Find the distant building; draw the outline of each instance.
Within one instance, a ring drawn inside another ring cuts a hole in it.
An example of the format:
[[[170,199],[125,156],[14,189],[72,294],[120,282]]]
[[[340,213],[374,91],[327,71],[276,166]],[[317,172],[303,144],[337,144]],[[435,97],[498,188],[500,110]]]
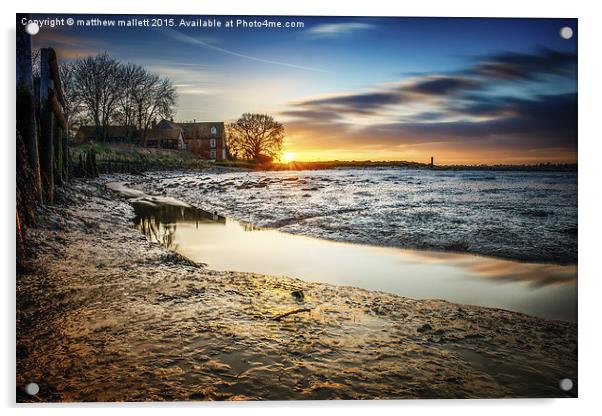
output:
[[[222,161],[227,159],[225,131],[225,126],[223,122],[197,122],[177,123],[171,120],[162,119],[159,123],[152,122],[152,127],[143,132],[138,130],[133,126],[108,126],[108,135],[107,142],[118,143],[128,143],[139,144],[151,148],[157,148],[187,150],[204,159]],[[76,135],[76,139],[79,143],[94,142],[103,142],[102,138],[97,136],[96,126],[82,126]]]
[[[135,126],[107,126],[107,133],[106,142],[119,143],[138,143],[139,139],[138,132]],[[75,136],[75,138],[78,143],[103,142],[103,137],[99,137],[99,132],[95,126],[81,126]]]
[[[172,122],[167,120],[163,120],[152,128],[147,130],[145,134],[145,147],[158,147],[160,148],[186,150],[186,143],[184,142],[183,129]]]
[[[225,126],[223,122],[196,122],[178,123],[164,119],[157,124],[153,130],[168,130],[181,132],[183,139],[183,148],[195,154],[204,159],[221,161],[227,159],[226,152]]]

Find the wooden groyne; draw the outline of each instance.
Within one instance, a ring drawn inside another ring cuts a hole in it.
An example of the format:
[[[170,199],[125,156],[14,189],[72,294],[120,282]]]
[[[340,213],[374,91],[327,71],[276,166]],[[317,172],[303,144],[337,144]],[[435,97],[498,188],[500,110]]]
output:
[[[37,206],[44,204],[54,204],[57,193],[57,187],[61,187],[69,178],[69,170],[68,120],[65,114],[65,101],[56,52],[51,48],[40,49],[40,72],[34,77],[30,35],[26,33],[25,28],[21,23],[22,18],[29,15],[17,14],[16,56],[16,177],[17,181],[16,200],[16,229],[18,246],[17,265],[23,252],[19,247],[24,247],[26,240],[26,229],[35,220],[34,213]]]

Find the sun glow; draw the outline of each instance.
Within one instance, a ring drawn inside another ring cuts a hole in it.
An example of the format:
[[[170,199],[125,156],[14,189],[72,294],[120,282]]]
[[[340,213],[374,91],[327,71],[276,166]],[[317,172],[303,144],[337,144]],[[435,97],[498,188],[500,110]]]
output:
[[[288,151],[283,153],[282,160],[286,163],[288,163],[294,161],[296,156],[294,152],[288,152]]]

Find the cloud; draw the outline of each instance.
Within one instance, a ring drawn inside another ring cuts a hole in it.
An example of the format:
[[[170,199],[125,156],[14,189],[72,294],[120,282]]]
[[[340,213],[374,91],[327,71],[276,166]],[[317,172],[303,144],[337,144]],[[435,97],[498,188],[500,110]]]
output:
[[[417,82],[414,85],[407,88],[408,91],[412,91],[418,93],[430,95],[448,95],[462,90],[466,90],[478,88],[481,83],[475,80],[463,77],[443,76],[431,76]]]
[[[326,38],[334,38],[338,37],[355,32],[359,30],[367,30],[372,29],[376,26],[366,23],[352,22],[348,22],[344,23],[332,23],[316,25],[307,31],[308,34],[313,37]]]
[[[229,55],[244,59],[258,62],[273,65],[314,72],[330,72],[325,70],[317,68],[284,62],[265,59],[259,57],[248,55],[220,47],[211,44],[198,38],[187,35],[175,30],[168,29],[164,29],[159,32],[164,34],[172,39],[213,50]]]
[[[339,95],[333,95],[328,97],[308,100],[299,103],[298,106],[314,113],[318,111],[333,112],[352,114],[372,114],[386,106],[401,103],[404,99],[403,93],[396,91],[370,92],[357,94]]]
[[[377,123],[366,126],[350,128],[349,124],[333,122],[329,125],[329,129],[348,138],[350,142],[366,144],[366,140],[387,145],[413,145],[429,143],[450,143],[456,145],[470,143],[470,147],[477,148],[485,146],[490,147],[496,144],[500,147],[531,148],[576,148],[577,132],[577,93],[544,95],[528,100],[508,99],[503,106],[513,110],[502,117],[479,121],[431,121],[425,122],[421,119],[414,122]],[[311,129],[306,122],[304,128]]]
[[[308,147],[313,145],[320,148],[357,147],[404,149],[423,147],[445,149],[449,153],[463,149],[467,152],[490,152],[494,149],[507,154],[512,152],[525,160],[537,160],[537,154],[544,155],[549,160],[561,160],[577,156],[577,92],[537,94],[533,91],[555,91],[556,81],[543,81],[544,75],[555,75],[569,79],[576,76],[576,57],[571,54],[548,50],[538,50],[530,54],[504,53],[484,57],[463,71],[445,74],[422,74],[367,91],[336,94],[296,101],[290,104],[295,108],[280,113],[290,119],[286,123],[287,131],[296,136]],[[538,88],[512,88],[519,81],[531,83]]]
[[[490,56],[480,63],[466,71],[470,74],[485,76],[485,77],[509,80],[533,80],[538,78],[543,75],[567,75],[575,73],[577,62],[577,55],[574,53],[569,53],[547,49],[548,48],[539,50],[534,53],[516,53],[512,52],[502,53]]]
[[[393,84],[386,87],[371,91],[352,94],[332,94],[328,96],[300,101],[295,104],[301,111],[308,111],[307,118],[320,112],[336,112],[342,115],[374,115],[389,107],[393,107],[402,104],[410,104],[426,100],[430,97],[442,97],[455,95],[463,91],[478,88],[480,84],[476,81],[462,77],[442,76],[430,76],[421,78],[417,78],[398,84]]]
[[[54,48],[61,59],[73,60],[79,58],[96,55],[106,51],[108,44],[102,40],[96,39],[86,39],[85,41],[79,36],[71,36],[55,31],[42,31],[36,36],[32,37],[32,45],[34,49],[48,47]]]

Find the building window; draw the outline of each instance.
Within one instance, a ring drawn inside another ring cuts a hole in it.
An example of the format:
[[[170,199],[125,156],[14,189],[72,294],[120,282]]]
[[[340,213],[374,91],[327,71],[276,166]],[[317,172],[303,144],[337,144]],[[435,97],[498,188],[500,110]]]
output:
[[[212,148],[216,148],[216,139],[210,139],[210,147]]]
[[[215,126],[212,126],[211,129],[211,136],[214,136],[214,138],[217,134],[217,130]]]
[[[211,150],[210,153],[210,159],[216,159],[216,152],[215,150]]]

